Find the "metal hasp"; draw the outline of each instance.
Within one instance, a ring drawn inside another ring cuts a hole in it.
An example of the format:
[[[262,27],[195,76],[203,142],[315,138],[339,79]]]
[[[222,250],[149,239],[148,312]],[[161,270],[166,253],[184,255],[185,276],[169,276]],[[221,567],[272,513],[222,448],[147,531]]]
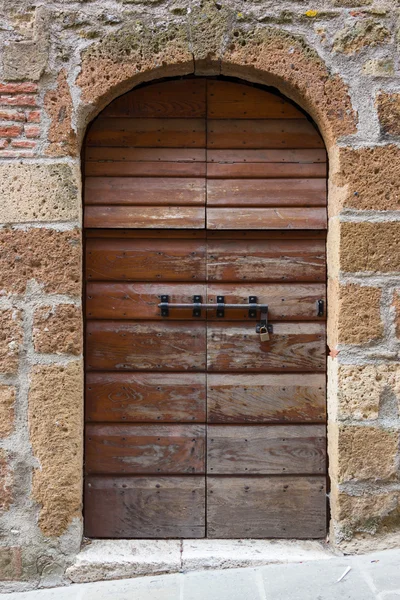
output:
[[[260,321],[256,326],[256,333],[260,333],[260,330],[265,328],[268,332],[268,333],[272,333],[273,332],[273,328],[271,323],[268,323],[268,305],[261,305],[260,307],[261,313],[260,317]]]
[[[217,296],[216,303],[217,301],[217,307],[216,316],[219,318],[223,318],[225,315],[225,297],[223,296]]]
[[[169,296],[167,295],[161,295],[161,304],[164,306],[161,306],[161,316],[164,317],[168,317],[169,315],[169,305],[168,307],[169,301]]]
[[[324,316],[324,300],[320,299],[318,300],[317,301],[317,316],[320,317]]]
[[[193,317],[201,317],[201,312],[202,296],[198,295],[194,295],[193,298],[193,303],[195,306],[193,309]]]

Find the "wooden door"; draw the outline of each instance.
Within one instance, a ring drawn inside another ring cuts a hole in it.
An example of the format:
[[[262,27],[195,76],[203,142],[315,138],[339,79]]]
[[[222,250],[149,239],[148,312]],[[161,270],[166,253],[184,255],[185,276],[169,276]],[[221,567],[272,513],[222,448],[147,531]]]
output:
[[[315,128],[296,107],[276,94],[236,82],[194,78],[152,84],[124,95],[108,106],[90,128],[85,148],[86,324],[85,533],[90,537],[155,538],[248,537],[322,538],[326,531],[325,289],[326,157],[323,142]],[[227,304],[247,304],[250,295],[267,306],[273,330],[268,341],[261,341],[248,308],[225,309],[223,318],[216,311],[217,296],[223,296]],[[174,304],[191,303],[196,295],[212,308],[203,308],[195,317],[192,308],[174,308]],[[169,297],[168,315],[162,316],[159,304],[163,295]]]

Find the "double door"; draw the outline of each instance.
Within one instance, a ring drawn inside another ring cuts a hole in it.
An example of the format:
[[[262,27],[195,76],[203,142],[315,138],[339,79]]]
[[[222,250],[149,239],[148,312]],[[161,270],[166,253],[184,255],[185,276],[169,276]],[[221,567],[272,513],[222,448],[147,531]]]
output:
[[[325,336],[325,235],[315,231],[108,230],[86,230],[86,395],[85,524],[87,536],[113,538],[322,538],[326,533]],[[255,328],[267,316],[270,333],[263,341]],[[269,310],[249,309],[249,298]],[[203,306],[177,307],[195,302]],[[229,304],[241,304],[245,306],[229,309]]]

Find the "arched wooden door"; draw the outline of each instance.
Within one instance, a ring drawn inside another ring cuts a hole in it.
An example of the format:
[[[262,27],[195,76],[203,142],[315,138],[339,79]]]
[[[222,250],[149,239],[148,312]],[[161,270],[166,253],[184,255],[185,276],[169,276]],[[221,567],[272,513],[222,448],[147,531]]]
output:
[[[88,537],[131,538],[322,538],[326,533],[325,336],[325,302],[326,156],[323,141],[312,123],[290,101],[258,87],[226,80],[193,78],[155,83],[133,91],[112,102],[91,125],[86,140],[84,161],[85,177],[86,384],[85,531]]]

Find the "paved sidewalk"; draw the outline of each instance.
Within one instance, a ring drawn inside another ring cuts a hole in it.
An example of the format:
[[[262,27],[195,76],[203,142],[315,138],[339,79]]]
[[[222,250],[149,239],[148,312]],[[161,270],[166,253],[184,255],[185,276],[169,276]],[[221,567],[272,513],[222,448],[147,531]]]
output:
[[[291,563],[252,568],[201,571],[168,575],[143,577],[133,579],[72,585],[68,587],[19,593],[0,594],[0,598],[6,600],[218,600],[396,600],[400,600],[400,549],[359,556],[334,558],[300,563]],[[342,581],[337,581],[349,567],[352,567]]]

